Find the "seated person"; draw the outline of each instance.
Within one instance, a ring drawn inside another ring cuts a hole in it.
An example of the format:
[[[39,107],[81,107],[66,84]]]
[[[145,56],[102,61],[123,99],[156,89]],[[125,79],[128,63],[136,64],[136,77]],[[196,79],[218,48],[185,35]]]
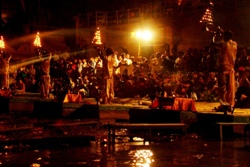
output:
[[[247,72],[245,72],[240,80],[239,86],[236,92],[236,97],[235,95],[236,100],[235,107],[240,108],[249,108],[250,106],[250,90],[249,73]]]
[[[16,89],[15,89],[17,93],[24,93],[25,91],[25,85],[23,81],[21,80],[23,79],[19,79],[16,84]]]

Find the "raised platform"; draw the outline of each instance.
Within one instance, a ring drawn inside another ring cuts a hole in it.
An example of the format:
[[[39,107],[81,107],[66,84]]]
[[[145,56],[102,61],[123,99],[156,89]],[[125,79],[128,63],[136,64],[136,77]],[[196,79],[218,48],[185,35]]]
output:
[[[189,132],[196,132],[210,134],[210,135],[219,134],[219,128],[216,122],[233,122],[250,123],[250,109],[246,108],[247,109],[236,108],[233,114],[224,115],[224,112],[217,112],[212,109],[220,104],[219,103],[199,102],[194,102],[196,111],[192,111],[186,110],[187,111],[162,109],[150,109],[151,102],[149,99],[133,98],[123,98],[125,99],[115,98],[112,102],[112,104],[106,104],[96,105],[95,99],[89,98],[83,99],[81,103],[56,103],[51,99],[44,99],[34,96],[18,96],[10,98],[2,98],[1,105],[5,110],[0,110],[4,114],[9,114],[21,116],[29,116],[38,118],[55,119],[84,119],[105,120],[108,122],[116,122],[143,123],[184,123],[189,125]]]
[[[82,110],[86,108],[93,109],[97,109],[106,113],[102,113],[105,115],[100,115],[100,119],[107,119],[111,118],[118,119],[129,119],[128,111],[131,109],[137,109],[139,110],[144,109],[148,110],[151,103],[150,99],[136,98],[115,98],[112,102],[112,104],[104,104],[96,105],[95,99],[91,98],[86,98],[80,103],[66,103],[58,104],[60,103],[55,103],[53,99],[47,99],[39,98],[33,94],[30,96],[19,96],[8,98],[1,98],[1,112],[4,113],[30,114],[36,112],[33,110],[39,110],[45,113],[48,112],[57,112],[49,110],[61,110],[61,117],[66,117],[72,114],[77,111],[78,112],[82,112],[78,110]],[[178,110],[182,113],[193,113],[193,115],[200,114],[208,114],[223,115],[223,112],[217,112],[212,109],[220,104],[217,102],[209,103],[211,102],[194,102],[196,111],[187,110],[185,111]],[[250,108],[236,108],[233,115],[228,112],[228,116],[233,116],[237,120],[241,120],[240,117],[246,117],[250,116]],[[125,113],[122,114],[123,110]]]

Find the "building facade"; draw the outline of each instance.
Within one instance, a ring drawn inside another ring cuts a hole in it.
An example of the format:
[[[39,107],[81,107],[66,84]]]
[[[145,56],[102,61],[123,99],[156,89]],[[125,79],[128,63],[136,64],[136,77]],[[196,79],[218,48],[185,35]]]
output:
[[[152,41],[145,43],[142,40],[140,44],[142,55],[140,56],[148,56],[153,52],[168,50],[171,55],[172,50],[186,51],[190,48],[196,48],[201,49],[210,45],[212,33],[204,30],[205,24],[199,23],[206,9],[211,7],[210,3],[200,1],[196,3],[192,2],[179,5],[175,3],[168,3],[168,1],[156,1],[153,3],[143,4],[138,8],[104,12],[98,11],[78,14],[75,18],[76,26],[76,42],[79,46],[83,43],[89,43],[92,39],[96,27],[100,27],[102,35],[102,41],[114,49],[119,51],[119,47],[126,47],[132,55],[138,55],[138,40],[131,38],[131,32],[132,32],[138,29],[151,29],[154,33],[154,37]],[[246,47],[250,46],[248,29],[250,28],[249,18],[250,14],[250,3],[246,0],[223,0],[221,1],[214,1],[212,8],[212,15],[214,26],[219,26],[225,30],[232,30],[234,33],[234,37],[240,46]]]

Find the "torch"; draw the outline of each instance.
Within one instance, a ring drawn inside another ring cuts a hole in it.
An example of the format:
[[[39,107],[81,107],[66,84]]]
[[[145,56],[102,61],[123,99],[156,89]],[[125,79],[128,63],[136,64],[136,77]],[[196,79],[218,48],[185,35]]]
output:
[[[206,26],[201,29],[208,32],[209,32],[213,34],[213,38],[217,35],[222,36],[222,35],[224,31],[220,26],[214,24],[213,19],[213,9],[214,5],[210,0],[209,6],[206,10],[200,21],[200,23],[206,24],[204,25]]]
[[[36,37],[34,41],[34,46],[38,48],[42,48],[40,37],[40,33],[38,32],[37,31]]]
[[[100,29],[98,26],[97,29],[95,33],[95,35],[92,41],[93,44],[98,45],[102,45],[101,38],[101,34]]]
[[[92,41],[92,44],[94,44],[94,48],[97,50],[98,54],[102,54],[101,51],[107,49],[105,47],[105,43],[104,45],[102,42],[101,39],[101,32],[99,27],[97,27],[95,34]],[[103,44],[104,46],[104,48],[101,48],[101,45]]]
[[[43,51],[40,38],[40,34],[41,33],[37,32],[36,37],[34,41],[35,51],[38,56],[40,56],[42,49]]]
[[[37,32],[36,37],[34,41],[35,50],[36,54],[40,57],[47,56],[48,55],[48,51],[43,48],[41,43],[40,34],[41,33]]]
[[[214,5],[210,0],[209,6],[205,11],[205,12],[200,21],[200,23],[204,23],[205,25],[206,26],[201,29],[207,31],[209,32],[213,32],[214,31],[210,29],[213,28],[214,24],[213,19],[213,9]]]
[[[3,36],[1,36],[0,43],[0,48],[1,52],[3,52],[5,47],[5,42],[4,44]]]
[[[0,41],[0,54],[3,55],[4,58],[8,58],[12,56],[11,55],[5,51],[5,44],[3,36],[1,36]]]

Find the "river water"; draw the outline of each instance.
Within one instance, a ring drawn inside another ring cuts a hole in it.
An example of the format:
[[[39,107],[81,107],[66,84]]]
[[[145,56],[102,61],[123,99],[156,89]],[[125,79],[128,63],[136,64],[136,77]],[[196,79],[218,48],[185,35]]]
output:
[[[87,144],[70,146],[72,145],[62,145],[59,147],[47,147],[36,149],[28,147],[18,147],[15,149],[8,149],[0,151],[0,166],[9,167],[15,166],[20,167],[24,166],[29,167],[78,167],[165,167],[169,166],[198,167],[202,166],[207,167],[250,167],[250,139],[241,139],[243,138],[228,140],[221,142],[217,140],[208,140],[200,138],[194,135],[190,135],[184,139],[177,139],[150,143],[136,142],[128,142],[120,143],[110,146],[104,143],[93,141]]]

